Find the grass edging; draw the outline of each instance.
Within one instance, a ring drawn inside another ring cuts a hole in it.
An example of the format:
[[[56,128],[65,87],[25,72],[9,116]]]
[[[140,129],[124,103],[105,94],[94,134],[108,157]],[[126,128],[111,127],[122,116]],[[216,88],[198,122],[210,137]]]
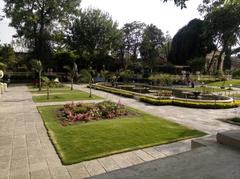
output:
[[[38,110],[41,115],[44,122],[44,126],[46,127],[48,135],[55,149],[61,160],[64,165],[68,165],[98,158],[129,151],[140,149],[153,146],[170,143],[186,139],[199,137],[207,134],[203,133],[205,132],[198,131],[194,129],[188,128],[170,121],[164,120],[166,119],[161,119],[163,123],[177,128],[177,132],[179,130],[184,133],[178,137],[163,138],[157,142],[154,140],[147,143],[143,145],[139,145],[134,139],[131,139],[135,145],[133,147],[129,146],[120,150],[112,150],[111,152],[107,151],[101,152],[99,154],[91,155],[91,157],[87,157],[87,154],[79,160],[80,159],[72,160],[68,161],[69,158],[65,156],[66,152],[66,148],[61,144],[64,143],[68,147],[70,146],[66,143],[70,140],[65,140],[66,134],[73,132],[70,128],[76,128],[81,126],[77,126],[83,124],[77,124],[66,128],[62,126],[56,119],[56,115],[53,110],[61,106],[45,106],[43,107],[38,107]],[[155,121],[158,117],[142,112],[141,111],[141,115],[145,116],[145,118],[149,116],[153,118],[148,120]],[[96,124],[103,122],[103,125],[110,121],[97,121]],[[72,136],[81,138],[84,136],[74,135]],[[58,138],[62,136],[64,138],[64,142]],[[126,140],[130,136],[126,135],[127,138],[121,141],[120,143]],[[127,119],[130,123],[132,124],[131,119]],[[46,111],[51,113],[49,114],[47,116]],[[145,121],[147,119],[141,119],[141,120]],[[110,126],[114,125],[110,122]],[[124,127],[129,125],[124,124]],[[82,130],[83,125],[79,130]],[[51,117],[55,116],[52,120]],[[96,146],[95,142],[92,143]],[[102,124],[96,126],[102,126]],[[122,127],[121,130],[125,130]],[[57,135],[56,131],[59,132]],[[71,150],[74,154],[74,148],[73,151]],[[147,125],[143,123],[142,125]],[[124,146],[128,145],[128,143],[125,145]],[[122,122],[125,123],[127,121]],[[171,131],[172,130],[170,126]],[[136,140],[139,141],[139,139]],[[168,128],[170,127],[165,127]],[[114,136],[117,134],[113,135]],[[117,143],[119,146],[118,142]],[[91,142],[91,138],[90,139]]]

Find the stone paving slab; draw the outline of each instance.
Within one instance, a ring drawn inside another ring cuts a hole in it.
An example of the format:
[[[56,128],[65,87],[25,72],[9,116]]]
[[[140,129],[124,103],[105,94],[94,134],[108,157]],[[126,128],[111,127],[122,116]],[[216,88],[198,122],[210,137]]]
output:
[[[93,89],[92,92],[93,94],[103,98],[109,100],[116,102],[120,101],[124,104],[140,110],[144,111],[153,115],[161,117],[172,121],[186,126],[190,128],[194,128],[212,135],[216,135],[219,132],[231,130],[235,130],[240,129],[240,126],[236,126],[217,120],[218,119],[235,117],[240,109],[240,108],[230,109],[197,109],[174,106],[158,106],[144,103],[140,102],[135,99],[127,98],[112,94],[102,91]],[[74,88],[83,91],[87,92],[90,90],[84,85],[74,85]]]
[[[151,147],[143,149],[120,154],[116,154],[111,156],[67,166],[63,166],[52,144],[49,139],[46,129],[39,113],[38,112],[36,107],[38,104],[33,103],[31,93],[27,91],[27,87],[23,85],[10,87],[8,92],[1,96],[0,101],[0,178],[15,178],[19,179],[24,178],[51,178],[55,179],[64,178],[84,178],[112,171],[116,170],[120,168],[125,168],[148,161],[152,161],[160,158],[164,158],[168,155],[172,155],[189,150],[190,144],[187,142],[181,142],[175,143],[175,149],[170,143],[171,148],[166,147],[169,145]],[[146,106],[132,99],[128,99],[111,95],[93,90],[93,92],[100,96],[116,101],[120,100],[124,102],[124,104],[131,105],[136,108],[145,110],[156,111],[155,115],[161,115],[157,112],[167,109],[166,108],[158,110],[158,107]],[[228,126],[217,123],[215,131],[222,127],[225,130]],[[204,121],[200,116],[201,120],[197,121],[204,125]],[[209,125],[213,125],[212,118],[208,124]],[[193,122],[192,128],[196,126],[197,122]],[[80,89],[89,90],[84,87],[79,86]],[[183,119],[179,119],[178,123],[185,123],[180,121],[184,121]],[[205,132],[213,128],[206,128]],[[190,121],[187,115],[186,120]],[[57,103],[52,103],[52,105],[56,105]],[[191,110],[191,115],[193,115]]]

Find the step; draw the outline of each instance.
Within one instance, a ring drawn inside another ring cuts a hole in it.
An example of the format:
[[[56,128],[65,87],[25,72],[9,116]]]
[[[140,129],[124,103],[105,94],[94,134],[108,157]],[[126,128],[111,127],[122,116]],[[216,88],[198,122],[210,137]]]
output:
[[[240,130],[231,130],[229,131],[221,132],[217,134],[217,142],[221,144],[236,148],[240,149]]]

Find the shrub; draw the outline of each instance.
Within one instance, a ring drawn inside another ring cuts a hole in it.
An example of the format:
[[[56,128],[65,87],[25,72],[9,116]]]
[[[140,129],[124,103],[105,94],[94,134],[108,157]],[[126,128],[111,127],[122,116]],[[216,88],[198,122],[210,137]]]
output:
[[[238,70],[240,69],[236,70],[232,73],[232,77],[235,78],[240,78],[240,70]]]
[[[171,105],[172,104],[172,100],[170,99],[156,99],[148,97],[140,97],[139,99],[140,101],[155,105]]]
[[[155,84],[163,86],[173,85],[171,84],[175,83],[180,80],[180,78],[174,75],[166,74],[154,74],[156,75],[151,75],[149,78],[149,80],[152,80]]]
[[[134,96],[134,94],[133,93],[122,90],[117,89],[103,86],[98,85],[94,85],[94,88],[98,90],[100,90],[114,94],[119,95],[124,97],[133,98]]]
[[[114,103],[109,101],[106,101],[95,104],[84,104],[80,103],[74,104],[75,103],[63,105],[65,106],[59,110],[59,116],[61,120],[61,122],[65,125],[71,124],[78,121],[85,122],[92,121],[90,120],[95,120],[112,119],[120,116],[124,116],[128,115],[128,111],[126,107],[119,102],[120,103]]]

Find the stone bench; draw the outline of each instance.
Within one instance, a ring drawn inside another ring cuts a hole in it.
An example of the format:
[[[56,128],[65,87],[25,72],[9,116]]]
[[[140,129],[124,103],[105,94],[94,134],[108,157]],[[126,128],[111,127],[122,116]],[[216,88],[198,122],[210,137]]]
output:
[[[222,132],[217,134],[217,142],[221,144],[236,148],[240,149],[240,130],[230,130],[232,131],[228,131]]]

